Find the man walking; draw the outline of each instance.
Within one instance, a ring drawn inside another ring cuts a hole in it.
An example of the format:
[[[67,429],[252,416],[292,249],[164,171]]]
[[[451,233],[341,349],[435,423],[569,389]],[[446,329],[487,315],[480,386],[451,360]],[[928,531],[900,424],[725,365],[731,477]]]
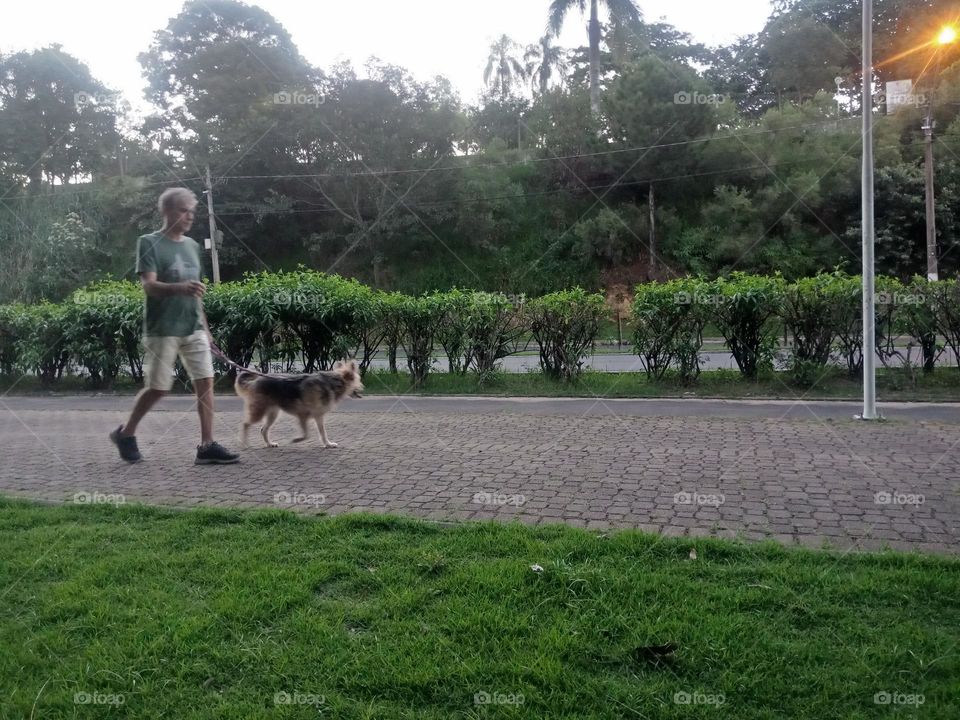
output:
[[[214,399],[211,348],[212,342],[202,303],[206,287],[201,281],[200,245],[184,234],[192,227],[197,200],[190,190],[183,188],[169,188],[161,194],[157,205],[164,220],[162,230],[138,238],[136,268],[146,295],[144,318],[144,338],[145,358],[144,389],[137,395],[133,409],[126,423],[109,434],[122,459],[132,463],[142,460],[135,435],[138,424],[145,415],[172,387],[174,379],[174,363],[178,354],[196,391],[202,443],[197,447],[195,464],[226,464],[238,462],[239,457],[213,440]]]

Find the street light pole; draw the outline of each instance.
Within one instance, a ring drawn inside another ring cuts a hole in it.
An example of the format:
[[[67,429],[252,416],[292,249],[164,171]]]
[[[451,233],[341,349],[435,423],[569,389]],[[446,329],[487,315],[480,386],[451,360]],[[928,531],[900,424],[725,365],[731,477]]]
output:
[[[934,190],[933,123],[931,107],[928,105],[926,118],[923,127],[925,138],[925,183],[927,270],[928,281],[938,281],[938,262],[936,238],[935,202]]]
[[[207,197],[209,224],[210,228],[211,260],[213,271],[213,284],[220,284],[220,272],[217,243],[218,234],[213,204],[213,192],[209,164],[206,164],[206,186],[205,193]]]
[[[873,7],[872,0],[863,0],[862,35],[862,110],[863,118],[862,141],[862,261],[863,301],[862,312],[863,334],[863,389],[864,405],[861,420],[876,420],[876,369],[874,283],[874,171],[873,148],[873,102],[872,29]]]

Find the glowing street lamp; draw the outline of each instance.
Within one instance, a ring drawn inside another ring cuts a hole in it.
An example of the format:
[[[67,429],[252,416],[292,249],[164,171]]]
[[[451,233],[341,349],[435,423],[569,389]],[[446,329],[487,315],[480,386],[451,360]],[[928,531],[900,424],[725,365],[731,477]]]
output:
[[[958,35],[957,30],[950,26],[946,26],[941,31],[937,37],[936,42],[940,45],[945,45],[953,43],[957,39]]]

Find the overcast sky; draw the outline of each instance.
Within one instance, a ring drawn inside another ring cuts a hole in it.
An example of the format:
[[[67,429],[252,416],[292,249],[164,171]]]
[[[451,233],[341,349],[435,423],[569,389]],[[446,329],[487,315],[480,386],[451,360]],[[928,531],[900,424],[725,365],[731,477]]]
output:
[[[490,43],[503,32],[524,45],[535,42],[544,33],[549,0],[354,0],[262,0],[256,4],[268,11],[288,30],[307,61],[326,69],[338,60],[349,59],[359,68],[371,54],[408,69],[421,80],[441,74],[450,79],[465,101],[473,101],[481,90],[483,70]],[[148,47],[155,32],[180,11],[183,0],[151,0],[147,3],[128,0],[28,0],[6,5],[0,31],[0,48],[4,53],[56,43],[88,65],[95,77],[140,106],[144,84],[136,56]],[[708,45],[724,44],[761,29],[771,9],[770,0],[737,0],[736,4],[709,0],[642,0],[638,3],[648,21],[663,19]],[[576,14],[570,18],[558,43],[570,48],[586,43],[585,21]]]

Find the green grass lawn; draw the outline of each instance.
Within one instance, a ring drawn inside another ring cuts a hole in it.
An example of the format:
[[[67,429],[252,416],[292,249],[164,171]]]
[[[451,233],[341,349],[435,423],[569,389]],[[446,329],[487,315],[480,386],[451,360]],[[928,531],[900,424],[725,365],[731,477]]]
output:
[[[660,382],[650,382],[644,373],[617,373],[587,372],[575,383],[558,382],[540,373],[499,373],[491,380],[481,383],[474,372],[460,377],[448,374],[430,374],[425,385],[415,392],[426,395],[470,395],[621,398],[654,398],[663,397],[747,399],[768,398],[795,400],[858,400],[862,399],[862,385],[859,379],[850,379],[843,370],[838,369],[823,376],[814,388],[805,388],[792,385],[786,373],[769,373],[755,381],[745,381],[737,371],[723,370],[704,372],[696,383],[688,386],[668,379]],[[916,387],[910,386],[899,373],[878,372],[878,395],[884,401],[960,401],[960,373],[950,369],[941,369],[929,377],[920,376]],[[367,394],[400,394],[413,393],[409,376],[404,373],[395,375],[385,372],[368,373],[364,381]]]
[[[41,718],[510,718],[955,718],[960,687],[960,559],[897,554],[841,555],[702,539],[672,540],[631,532],[604,535],[558,526],[539,528],[488,523],[445,526],[368,515],[309,520],[279,511],[180,511],[108,506],[39,506],[0,500],[0,689],[0,718]],[[878,693],[888,693],[898,704],[876,704]]]
[[[385,371],[371,371],[365,378],[366,393],[370,395],[387,394],[526,396],[531,397],[683,398],[846,400],[862,400],[862,386],[859,378],[849,378],[843,369],[833,368],[820,378],[813,389],[792,385],[788,373],[767,373],[756,381],[745,381],[736,370],[704,371],[696,383],[688,386],[668,379],[651,383],[643,372],[625,373],[586,372],[576,383],[565,383],[554,380],[539,372],[519,373],[499,373],[482,383],[474,372],[461,376],[441,372],[431,373],[424,386],[414,391],[408,372],[393,374]],[[955,368],[943,367],[928,377],[919,373],[916,386],[911,385],[902,372],[878,369],[878,394],[881,401],[960,402],[960,373]],[[42,388],[35,377],[0,376],[0,393],[25,394],[58,392],[63,394],[91,392],[83,378],[67,376],[52,388]],[[140,388],[124,376],[112,388],[101,392],[124,394],[135,394]],[[217,392],[233,392],[228,379],[219,379],[216,386]],[[189,392],[188,388],[177,384],[173,392]]]

